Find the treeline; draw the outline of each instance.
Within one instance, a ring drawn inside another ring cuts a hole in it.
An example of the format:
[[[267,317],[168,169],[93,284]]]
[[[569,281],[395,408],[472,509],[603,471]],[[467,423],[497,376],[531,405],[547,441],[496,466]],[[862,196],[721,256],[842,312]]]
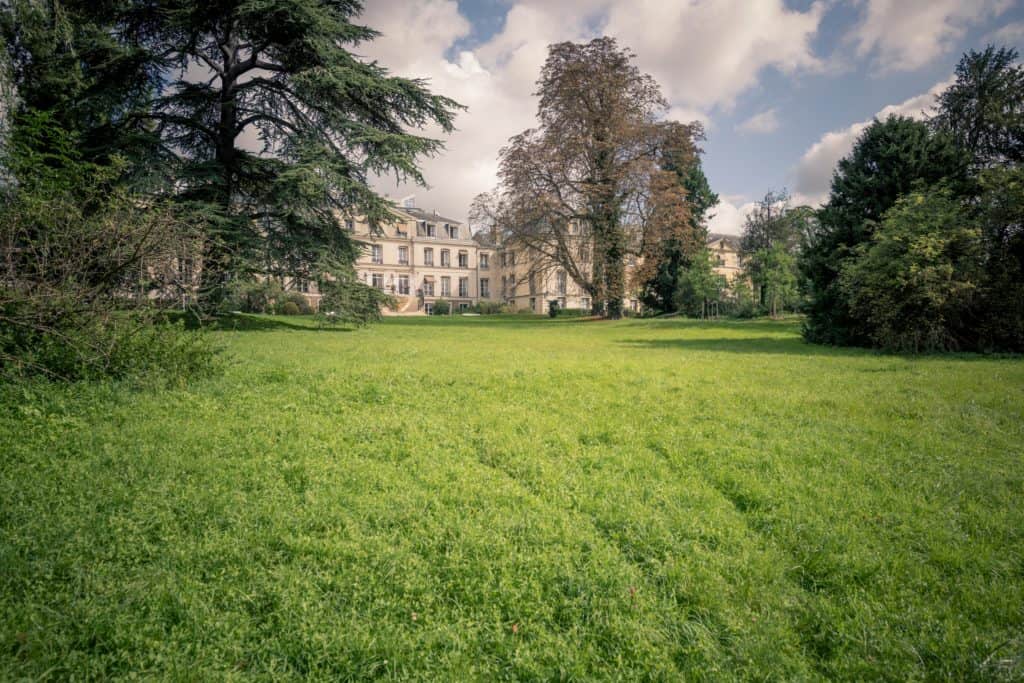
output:
[[[449,132],[459,104],[430,92],[420,80],[393,77],[379,64],[362,60],[353,51],[378,34],[357,22],[362,3],[295,0],[252,3],[182,0],[161,3],[16,0],[0,4],[0,30],[6,43],[0,59],[0,235],[0,372],[9,375],[37,374],[68,379],[126,374],[148,354],[135,340],[164,334],[168,348],[189,345],[162,326],[161,305],[188,309],[193,322],[243,306],[256,281],[319,282],[332,314],[360,323],[379,313],[374,292],[356,279],[352,265],[359,249],[342,226],[340,215],[356,214],[375,224],[389,219],[389,204],[367,185],[371,174],[388,174],[422,183],[417,160],[441,150],[441,141],[407,132],[432,123]]]
[[[737,245],[744,271],[730,283],[714,272],[716,254],[696,249],[678,260],[662,259],[660,277],[647,280],[645,303],[654,310],[676,310],[698,317],[711,313],[775,316],[785,310],[806,313],[803,333],[808,342],[872,347],[911,352],[959,350],[1024,352],[1024,73],[1015,50],[991,47],[964,55],[957,68],[955,82],[939,96],[935,111],[924,121],[896,115],[872,122],[859,136],[850,154],[835,169],[827,202],[819,209],[791,205],[788,194],[769,192],[748,216]]]
[[[938,99],[937,112],[925,122],[894,116],[872,123],[859,137],[851,154],[840,162],[832,180],[830,196],[798,257],[807,301],[806,339],[819,343],[868,346],[913,352],[939,350],[1024,351],[1024,153],[1024,73],[1015,50],[990,48],[964,55],[957,68],[955,81]]]

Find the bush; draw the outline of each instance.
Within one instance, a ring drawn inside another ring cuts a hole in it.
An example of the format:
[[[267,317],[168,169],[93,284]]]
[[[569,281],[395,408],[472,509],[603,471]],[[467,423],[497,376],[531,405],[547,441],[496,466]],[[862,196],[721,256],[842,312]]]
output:
[[[451,310],[451,306],[449,302],[445,300],[441,299],[436,301],[433,306],[433,315],[448,315]]]
[[[326,324],[349,323],[360,327],[382,319],[382,310],[386,307],[393,308],[397,306],[395,298],[360,281],[352,270],[350,264],[332,261],[323,261],[318,267],[322,275],[317,283],[322,296],[317,311],[317,320],[321,325]]]
[[[548,302],[548,314],[550,318],[554,318],[558,316],[559,312],[559,303],[557,299],[553,299]]]
[[[184,321],[169,323],[148,311],[74,320],[68,318],[65,325],[35,330],[23,330],[21,334],[13,334],[11,328],[0,328],[0,373],[9,380],[38,375],[66,381],[139,378],[147,376],[176,383],[195,375],[211,375],[220,369],[220,349],[206,332],[186,330]]]
[[[570,318],[579,317],[587,317],[591,316],[591,309],[575,308],[560,308],[557,316]]]
[[[293,316],[294,315],[308,315],[314,313],[305,296],[298,292],[285,292],[280,296],[275,305],[275,313],[279,315]]]
[[[157,275],[196,243],[191,219],[179,208],[143,199],[118,184],[124,164],[115,158],[105,167],[81,161],[78,141],[45,115],[21,119],[2,163],[17,182],[0,183],[0,260],[6,269],[0,281],[0,374],[12,379],[34,375],[66,381],[136,376],[153,372],[175,378],[213,369],[215,353],[207,338],[161,322],[156,311],[150,309],[150,294],[158,294]],[[35,148],[47,148],[47,154],[39,154]]]
[[[507,305],[499,302],[482,301],[474,305],[470,310],[473,312],[483,315],[490,315],[508,313],[509,309]]]

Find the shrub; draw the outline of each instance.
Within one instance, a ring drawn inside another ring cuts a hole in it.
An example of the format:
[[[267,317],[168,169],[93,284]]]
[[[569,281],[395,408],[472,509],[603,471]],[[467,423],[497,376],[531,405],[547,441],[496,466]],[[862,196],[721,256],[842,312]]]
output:
[[[449,302],[445,300],[441,299],[436,301],[433,306],[433,315],[448,315],[451,310],[451,306]]]
[[[558,312],[558,316],[571,318],[576,317],[588,317],[592,314],[590,309],[576,308],[560,308]]]
[[[156,276],[181,257],[181,249],[194,247],[195,236],[191,220],[183,210],[139,197],[118,184],[125,164],[116,158],[106,167],[81,161],[78,141],[45,114],[21,119],[2,162],[16,182],[0,183],[0,261],[5,265],[0,284],[0,373],[10,378],[37,375],[68,381],[108,377],[117,378],[157,372],[179,377],[213,367],[212,348],[206,339],[161,323],[148,298],[167,285]]]
[[[350,323],[359,326],[363,326],[381,320],[383,307],[395,308],[398,304],[394,298],[375,288],[369,286],[359,280],[348,264],[334,261],[325,261],[318,266],[322,275],[318,281],[318,285],[321,296],[316,318],[320,324]]]
[[[554,318],[559,315],[559,303],[557,299],[553,299],[548,301],[548,313],[549,317]]]
[[[482,301],[473,306],[471,310],[482,315],[488,315],[508,313],[509,309],[507,305],[499,302]]]
[[[300,315],[301,311],[297,304],[293,301],[284,301],[278,308],[278,315],[293,316]]]

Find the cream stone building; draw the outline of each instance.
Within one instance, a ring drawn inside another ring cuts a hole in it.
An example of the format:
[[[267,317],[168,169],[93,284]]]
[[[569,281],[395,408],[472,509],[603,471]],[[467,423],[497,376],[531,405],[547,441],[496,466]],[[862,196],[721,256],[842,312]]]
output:
[[[435,303],[442,299],[451,303],[454,312],[465,310],[481,300],[498,300],[494,290],[495,275],[494,250],[483,246],[469,234],[468,228],[456,220],[409,206],[394,208],[395,222],[381,226],[380,232],[372,231],[367,223],[356,219],[346,219],[345,226],[365,248],[355,264],[357,274],[365,283],[393,295],[398,301],[397,308],[389,313],[431,313]]]
[[[464,311],[481,302],[501,303],[516,311],[529,310],[536,314],[546,314],[551,301],[557,301],[560,308],[589,310],[593,303],[588,293],[573,280],[563,268],[546,262],[528,248],[517,248],[515,244],[498,244],[491,236],[480,233],[471,235],[468,227],[451,218],[410,206],[393,208],[395,220],[375,231],[361,218],[344,219],[345,227],[364,248],[355,265],[356,273],[362,281],[395,297],[398,306],[385,314],[430,314],[438,300],[449,301],[453,313]],[[741,273],[737,237],[713,233],[709,235],[708,246],[717,271],[731,281]],[[295,279],[284,283],[287,289],[302,292],[314,307],[318,307],[320,296],[314,283]],[[637,293],[628,292],[623,303],[627,310],[639,313],[641,306]],[[632,261],[627,263],[627,277],[637,263]]]
[[[709,233],[708,237],[707,246],[711,256],[714,271],[719,274],[725,276],[728,282],[731,283],[742,274],[743,269],[739,253],[739,240],[737,236],[718,233]]]

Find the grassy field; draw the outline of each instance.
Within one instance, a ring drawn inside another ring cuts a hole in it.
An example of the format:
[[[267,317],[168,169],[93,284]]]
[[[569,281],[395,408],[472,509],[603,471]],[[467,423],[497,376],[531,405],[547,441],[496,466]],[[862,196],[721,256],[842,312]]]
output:
[[[804,345],[794,322],[695,323],[677,320],[602,322],[459,318],[393,319],[365,330],[312,330],[291,319],[261,319],[244,331],[219,331],[234,359],[223,377],[162,391],[96,385],[5,390],[0,413],[0,679],[432,679],[981,680],[1024,679],[1024,360],[967,356],[901,357]]]

